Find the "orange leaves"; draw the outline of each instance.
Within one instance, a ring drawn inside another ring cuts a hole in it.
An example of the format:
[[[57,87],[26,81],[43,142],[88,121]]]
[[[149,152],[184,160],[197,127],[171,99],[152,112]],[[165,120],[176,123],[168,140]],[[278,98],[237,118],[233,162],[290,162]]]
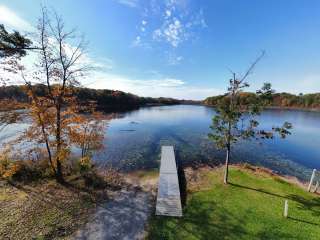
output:
[[[15,162],[11,160],[10,159],[11,148],[6,148],[1,152],[0,159],[0,176],[7,179],[13,177],[21,168],[21,164],[20,166],[19,162]]]
[[[11,178],[21,170],[22,166],[20,164],[16,163],[13,163],[9,165],[7,169],[6,169],[2,175],[2,177],[6,179]]]
[[[89,156],[84,156],[86,157],[82,157],[79,162],[80,167],[80,171],[83,172],[90,170],[92,168],[92,164],[91,159]]]
[[[103,142],[105,127],[105,120],[102,119],[102,115],[95,112],[89,115],[75,115],[72,119],[72,123],[69,127],[69,131],[70,143],[80,148],[82,157],[91,156],[94,151],[100,150],[103,146]]]

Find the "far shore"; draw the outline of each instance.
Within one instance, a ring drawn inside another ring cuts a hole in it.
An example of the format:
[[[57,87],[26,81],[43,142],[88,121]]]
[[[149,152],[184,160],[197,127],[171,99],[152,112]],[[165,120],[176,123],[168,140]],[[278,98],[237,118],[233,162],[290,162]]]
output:
[[[291,107],[275,106],[268,106],[263,109],[269,110],[271,109],[271,110],[275,109],[273,110],[287,110],[298,111],[315,112],[320,112],[320,108],[312,108],[296,107]],[[201,105],[215,108],[215,106],[213,105],[202,103],[204,104],[199,104]]]
[[[269,109],[284,110],[300,111],[315,112],[320,112],[320,108],[311,108],[295,107],[286,107],[272,106],[268,106],[270,107],[266,107],[265,109]]]
[[[129,107],[116,105],[117,106],[99,107],[98,105],[98,109],[99,109],[103,112],[109,113],[114,112],[121,112],[130,111],[145,107],[167,106],[178,105],[194,105],[205,106],[215,108],[215,106],[199,102],[180,102],[182,103],[172,104],[154,103],[150,103],[142,105],[132,106]],[[264,108],[267,110],[284,110],[295,111],[316,112],[320,112],[320,108],[314,108],[294,107],[273,106],[269,106]],[[26,105],[22,105],[19,107],[11,108],[9,109],[5,104],[1,104],[0,109],[0,113],[2,112],[20,110],[26,109]]]

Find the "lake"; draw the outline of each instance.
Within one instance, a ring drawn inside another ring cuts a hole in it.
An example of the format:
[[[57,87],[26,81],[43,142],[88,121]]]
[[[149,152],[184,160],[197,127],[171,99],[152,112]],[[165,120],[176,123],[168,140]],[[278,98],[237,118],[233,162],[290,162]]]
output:
[[[211,118],[215,113],[213,108],[205,106],[189,105],[176,105],[170,106],[148,107],[122,114],[116,119],[111,120],[106,132],[105,150],[95,156],[97,163],[103,166],[109,165],[126,170],[150,168],[158,167],[160,156],[160,143],[164,140],[174,145],[178,160],[184,164],[198,164],[205,163],[216,164],[223,163],[225,156],[225,152],[215,148],[213,143],[209,141],[207,135],[210,131]],[[248,142],[243,141],[234,146],[231,157],[231,162],[235,163],[242,162],[247,162],[271,168],[279,173],[292,175],[304,180],[308,179],[313,168],[320,169],[320,113],[316,112],[285,110],[273,110],[265,110],[259,118],[261,127],[269,129],[286,121],[293,123],[292,135],[285,139],[278,138],[261,142],[252,141]]]
[[[159,166],[160,156],[160,146],[164,141],[174,145],[178,162],[187,165],[209,164],[216,165],[224,162],[225,151],[217,150],[207,136],[210,131],[211,118],[215,113],[213,108],[205,106],[189,105],[174,105],[168,106],[146,107],[120,114],[115,118],[111,120],[106,128],[105,148],[94,156],[95,163],[100,166],[112,166],[125,171],[155,168]],[[231,163],[247,162],[258,165],[268,167],[282,174],[292,175],[304,180],[308,179],[313,168],[320,169],[320,113],[316,112],[285,110],[273,110],[265,110],[259,118],[261,127],[268,129],[287,121],[293,124],[292,134],[285,139],[277,138],[261,142],[251,141],[241,141],[232,148]],[[23,130],[29,124],[13,124],[0,133],[0,142],[9,138],[17,131]]]

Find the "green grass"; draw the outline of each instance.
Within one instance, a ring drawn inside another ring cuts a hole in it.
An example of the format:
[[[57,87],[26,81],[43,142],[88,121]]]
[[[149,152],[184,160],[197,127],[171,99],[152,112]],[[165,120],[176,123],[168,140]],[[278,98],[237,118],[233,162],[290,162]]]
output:
[[[160,239],[188,240],[203,239],[299,239],[305,240],[320,239],[320,199],[319,195],[315,195],[307,192],[299,187],[291,184],[279,178],[263,172],[232,167],[230,171],[230,184],[226,186],[222,184],[222,169],[203,172],[201,184],[196,188],[192,186],[187,186],[190,192],[188,196],[187,204],[184,210],[184,214],[183,218],[153,217],[149,227],[149,234],[148,238],[153,240]],[[285,198],[289,200],[289,218],[282,217]]]

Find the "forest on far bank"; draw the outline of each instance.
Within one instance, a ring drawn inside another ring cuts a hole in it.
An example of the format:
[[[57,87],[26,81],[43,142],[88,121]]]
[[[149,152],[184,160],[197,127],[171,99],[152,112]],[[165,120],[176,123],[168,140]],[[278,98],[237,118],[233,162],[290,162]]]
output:
[[[73,89],[74,95],[76,96],[78,104],[84,105],[94,103],[99,110],[105,111],[128,110],[136,108],[141,106],[154,105],[166,105],[179,104],[193,101],[180,100],[169,98],[159,97],[161,98],[142,97],[129,93],[122,92],[117,90],[99,89],[94,89],[78,87]],[[24,85],[10,85],[6,86],[0,86],[0,102],[14,101],[18,104],[14,105],[16,109],[23,108],[24,104],[30,100]],[[39,96],[45,95],[46,88],[45,85],[39,84],[34,86],[35,90]],[[6,104],[1,104],[0,110],[11,110],[6,108]]]
[[[267,106],[270,107],[295,108],[308,109],[320,109],[320,93],[305,94],[301,94],[297,95],[283,92],[284,93],[273,93],[268,101]],[[256,93],[244,92],[239,95],[240,97],[239,101],[244,102],[250,102],[254,101],[257,97]],[[207,105],[213,106],[217,106],[218,102],[226,96],[224,95],[217,95],[219,96],[214,96],[206,98],[203,102]]]
[[[157,98],[147,97],[141,97],[134,94],[124,92],[116,90],[102,89],[95,89],[78,87],[73,91],[78,101],[82,106],[91,103],[96,104],[98,110],[106,111],[131,110],[142,106],[155,105],[193,104],[203,104],[216,107],[220,100],[224,98],[225,95],[221,95],[209,97],[202,101],[184,100],[162,97]],[[284,93],[273,93],[272,96],[267,105],[270,107],[294,108],[309,109],[320,109],[320,93],[302,94],[297,95],[283,92]],[[16,101],[16,109],[23,108],[24,103],[28,103],[29,98],[24,85],[9,85],[0,87],[0,101],[1,103],[0,110],[11,110],[6,108],[6,104],[2,104],[7,101]],[[255,101],[257,96],[255,93],[247,92],[240,93],[240,100],[242,103]],[[40,84],[39,84],[34,87],[39,95],[45,94],[45,86]],[[14,106],[11,103],[10,106]]]

